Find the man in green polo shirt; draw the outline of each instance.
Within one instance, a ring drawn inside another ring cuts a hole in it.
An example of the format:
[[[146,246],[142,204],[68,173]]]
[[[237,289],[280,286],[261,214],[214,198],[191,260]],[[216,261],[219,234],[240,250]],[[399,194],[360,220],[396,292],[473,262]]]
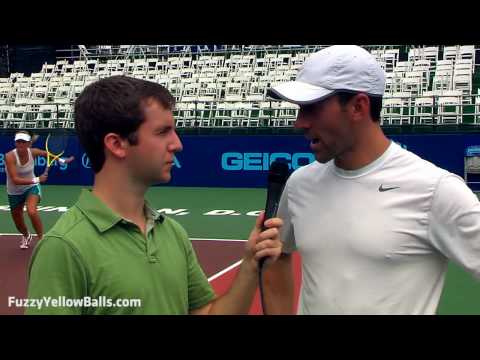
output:
[[[77,203],[62,216],[35,249],[29,268],[28,298],[33,306],[26,309],[27,314],[247,314],[257,286],[258,259],[268,256],[267,264],[276,260],[281,252],[281,242],[277,233],[283,222],[278,218],[265,221],[266,230],[262,232],[263,214],[258,217],[248,241],[240,270],[229,291],[217,298],[198,262],[186,231],[174,220],[160,215],[145,201],[144,195],[150,185],[170,181],[174,155],[183,148],[175,130],[173,115],[174,99],[164,87],[155,83],[123,76],[114,76],[96,82],[86,87],[75,102],[76,130],[80,141],[90,159],[95,178],[92,191],[83,190]]]

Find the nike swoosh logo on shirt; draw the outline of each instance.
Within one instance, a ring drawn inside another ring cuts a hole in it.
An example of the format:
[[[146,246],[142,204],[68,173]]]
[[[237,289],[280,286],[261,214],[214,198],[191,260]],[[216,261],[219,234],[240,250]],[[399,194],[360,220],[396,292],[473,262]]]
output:
[[[401,188],[397,186],[398,187],[384,187],[383,184],[381,184],[378,189],[379,192],[383,192],[396,189]]]

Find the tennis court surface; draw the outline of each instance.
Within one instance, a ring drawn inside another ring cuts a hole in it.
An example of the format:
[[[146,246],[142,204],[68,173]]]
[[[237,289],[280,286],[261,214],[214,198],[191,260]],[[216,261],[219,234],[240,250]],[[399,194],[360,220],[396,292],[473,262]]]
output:
[[[188,232],[202,267],[217,293],[221,294],[227,290],[234,278],[242,257],[245,242],[259,212],[264,206],[266,190],[261,189],[194,188],[178,187],[154,187],[149,190],[147,197],[151,204],[161,212],[173,218],[182,224]],[[5,186],[0,186],[0,191],[4,194],[0,201],[0,314],[22,314],[24,309],[8,307],[8,297],[26,298],[27,269],[32,250],[36,243],[36,239],[29,250],[19,250],[20,236],[13,225],[7,205]],[[454,264],[450,264],[445,287],[439,308],[438,314],[480,314],[480,285],[468,274]],[[43,198],[38,210],[47,231],[55,222],[78,198],[82,186],[62,186],[46,185],[42,187]],[[295,267],[296,292],[298,295],[301,276],[300,264],[302,259],[296,254],[294,263]],[[250,313],[261,314],[258,291]]]

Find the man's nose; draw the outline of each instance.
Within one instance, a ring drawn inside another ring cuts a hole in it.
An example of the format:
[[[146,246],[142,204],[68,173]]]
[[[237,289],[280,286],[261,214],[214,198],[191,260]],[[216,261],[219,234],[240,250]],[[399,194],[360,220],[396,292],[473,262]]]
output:
[[[306,118],[300,111],[298,114],[295,122],[294,125],[295,128],[303,129],[308,128],[310,127],[310,123]]]

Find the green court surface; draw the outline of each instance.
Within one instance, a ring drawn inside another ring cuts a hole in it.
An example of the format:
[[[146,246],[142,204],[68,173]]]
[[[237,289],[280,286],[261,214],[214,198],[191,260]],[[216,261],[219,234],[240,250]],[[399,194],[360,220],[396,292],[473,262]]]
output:
[[[265,204],[266,189],[197,188],[175,187],[152,187],[147,194],[147,200],[156,208],[180,222],[187,230],[191,238],[238,239],[246,239],[255,222],[256,216]],[[480,282],[454,264],[450,263],[444,290],[438,311],[439,314],[473,314],[480,315]],[[75,202],[79,195],[81,186],[61,186],[47,185],[42,187],[43,197],[39,210],[46,230],[50,228],[64,211]],[[0,191],[3,195],[0,201],[0,233],[17,233],[9,214],[5,186],[1,185]]]

